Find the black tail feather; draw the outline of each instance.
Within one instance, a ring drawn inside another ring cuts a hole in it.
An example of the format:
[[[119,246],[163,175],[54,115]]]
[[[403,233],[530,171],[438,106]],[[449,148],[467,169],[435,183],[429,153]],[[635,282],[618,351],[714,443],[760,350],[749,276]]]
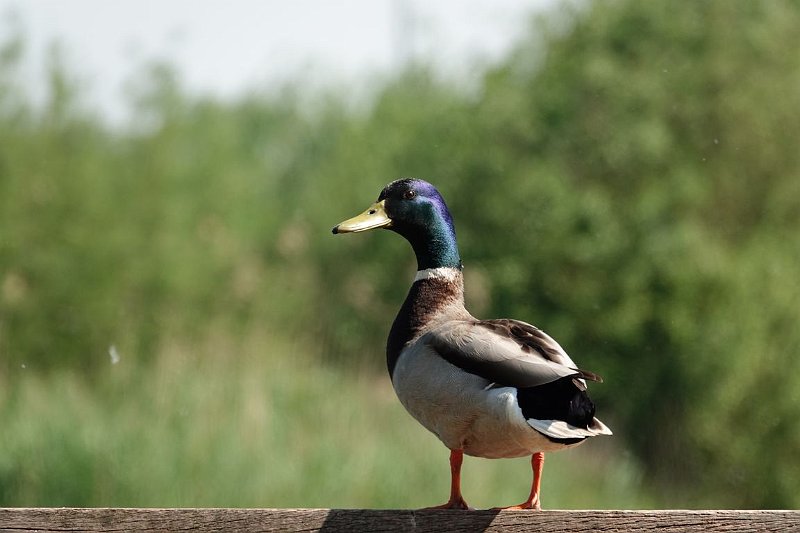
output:
[[[526,419],[532,418],[540,420],[562,420],[576,427],[587,428],[594,418],[595,412],[595,406],[585,391],[577,387],[573,382],[573,377],[569,376],[540,386],[518,389],[517,401]]]

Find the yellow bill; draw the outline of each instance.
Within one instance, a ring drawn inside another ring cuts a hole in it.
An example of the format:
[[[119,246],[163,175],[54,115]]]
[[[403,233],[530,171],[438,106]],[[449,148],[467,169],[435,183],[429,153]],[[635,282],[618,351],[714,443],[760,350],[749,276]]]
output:
[[[332,231],[335,234],[367,231],[372,229],[389,227],[392,222],[385,212],[384,199],[374,204],[364,212],[354,217],[344,221],[333,228]]]

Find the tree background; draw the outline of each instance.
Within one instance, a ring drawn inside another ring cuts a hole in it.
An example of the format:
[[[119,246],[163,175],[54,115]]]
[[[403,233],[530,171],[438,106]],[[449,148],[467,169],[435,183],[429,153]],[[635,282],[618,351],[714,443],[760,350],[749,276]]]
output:
[[[356,109],[334,88],[310,98],[298,83],[274,95],[255,92],[227,102],[192,96],[168,63],[138,73],[131,123],[112,127],[103,122],[64,62],[53,56],[45,106],[34,105],[17,80],[25,54],[25,35],[11,35],[0,44],[0,466],[0,505],[95,505],[422,506],[447,494],[446,450],[402,411],[385,376],[383,349],[389,327],[413,276],[414,258],[403,240],[383,233],[333,238],[329,227],[367,207],[386,183],[403,175],[425,178],[439,186],[453,212],[466,269],[467,304],[478,317],[516,317],[540,326],[558,339],[576,361],[606,378],[592,390],[601,418],[615,430],[615,437],[549,458],[544,493],[546,507],[717,507],[792,508],[800,505],[800,153],[800,3],[793,1],[708,0],[686,3],[599,0],[562,5],[531,21],[529,33],[500,64],[487,68],[478,87],[465,88],[420,61],[382,83],[370,105]],[[488,507],[525,496],[528,466],[517,461],[473,461],[465,471],[466,497]]]

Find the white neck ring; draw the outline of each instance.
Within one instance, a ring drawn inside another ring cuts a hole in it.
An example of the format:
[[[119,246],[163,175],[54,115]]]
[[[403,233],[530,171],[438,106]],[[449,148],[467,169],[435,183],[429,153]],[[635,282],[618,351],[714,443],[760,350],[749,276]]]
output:
[[[459,269],[448,267],[439,267],[437,268],[431,268],[417,271],[414,281],[418,281],[435,278],[450,281],[454,281],[460,273]]]

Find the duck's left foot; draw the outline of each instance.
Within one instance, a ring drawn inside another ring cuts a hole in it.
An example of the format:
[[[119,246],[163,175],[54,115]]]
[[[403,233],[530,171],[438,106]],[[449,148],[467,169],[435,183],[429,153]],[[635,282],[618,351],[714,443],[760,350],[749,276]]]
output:
[[[528,501],[521,504],[505,507],[497,507],[491,509],[493,510],[541,510],[541,505],[538,498],[534,502]]]
[[[444,509],[465,510],[474,510],[474,508],[468,506],[464,499],[459,497],[460,498],[452,499],[443,505],[433,506],[424,508],[420,510],[440,510]]]
[[[501,507],[493,508],[493,510],[541,510],[540,493],[541,475],[544,459],[544,455],[541,451],[532,455],[531,464],[532,462],[533,479],[531,492],[527,501],[521,504],[507,507]]]

